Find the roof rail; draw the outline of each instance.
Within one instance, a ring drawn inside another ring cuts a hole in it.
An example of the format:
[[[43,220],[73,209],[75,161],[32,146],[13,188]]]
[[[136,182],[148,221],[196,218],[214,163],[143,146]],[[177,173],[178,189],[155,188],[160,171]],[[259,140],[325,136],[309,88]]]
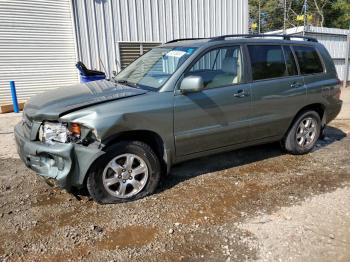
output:
[[[211,38],[182,38],[178,39],[174,39],[167,42],[166,43],[166,44],[171,43],[182,41],[195,40],[209,39]]]
[[[195,40],[210,39],[210,41],[217,41],[224,40],[227,38],[236,38],[234,37],[241,38],[258,38],[277,37],[281,38],[284,40],[291,40],[291,38],[303,39],[303,40],[311,42],[318,42],[316,38],[311,37],[307,36],[290,35],[268,34],[232,34],[228,35],[224,35],[208,38],[184,38],[176,39],[166,42],[166,44],[182,41]]]
[[[305,36],[286,35],[270,34],[234,34],[230,35],[224,35],[211,38],[210,42],[211,41],[215,41],[224,40],[227,38],[239,37],[250,38],[257,38],[262,37],[260,38],[273,37],[279,37],[284,39],[282,40],[291,40],[291,38],[294,38],[303,39],[307,41],[314,42],[318,42],[316,38]]]

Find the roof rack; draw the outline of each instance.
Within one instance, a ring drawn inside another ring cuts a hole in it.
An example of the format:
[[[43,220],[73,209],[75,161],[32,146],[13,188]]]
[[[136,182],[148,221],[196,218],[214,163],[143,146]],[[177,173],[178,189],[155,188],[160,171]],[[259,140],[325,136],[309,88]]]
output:
[[[174,39],[170,41],[166,42],[166,44],[171,43],[182,41],[195,40],[209,39],[211,38],[182,38],[178,39]]]
[[[166,42],[166,44],[182,41],[195,40],[209,39],[211,41],[217,41],[224,40],[227,38],[259,38],[276,37],[281,38],[284,40],[291,40],[291,38],[303,39],[303,40],[311,42],[318,42],[316,38],[311,37],[307,36],[290,35],[268,34],[233,34],[231,35],[225,35],[208,38],[184,38],[176,39]]]
[[[248,38],[257,38],[262,37],[260,38],[273,37],[279,37],[283,39],[284,40],[291,40],[291,38],[294,38],[303,39],[307,41],[314,42],[318,42],[316,38],[305,36],[286,35],[270,34],[234,34],[230,35],[224,35],[211,38],[210,42],[211,41],[215,41],[224,40],[227,38],[241,37]]]

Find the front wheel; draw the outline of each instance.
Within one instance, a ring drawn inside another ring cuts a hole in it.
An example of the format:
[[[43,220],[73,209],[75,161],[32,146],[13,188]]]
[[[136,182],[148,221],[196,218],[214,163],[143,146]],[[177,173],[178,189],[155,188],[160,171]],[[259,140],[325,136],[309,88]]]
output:
[[[282,143],[282,144],[286,151],[292,154],[299,155],[308,153],[312,150],[320,135],[321,129],[321,122],[320,117],[318,113],[314,111],[307,111],[302,113],[297,117]]]
[[[123,142],[119,143],[107,150],[105,154],[97,161],[88,176],[87,185],[88,190],[93,199],[100,203],[112,203],[125,202],[139,199],[154,192],[159,182],[161,172],[159,160],[153,150],[145,143],[137,141]]]

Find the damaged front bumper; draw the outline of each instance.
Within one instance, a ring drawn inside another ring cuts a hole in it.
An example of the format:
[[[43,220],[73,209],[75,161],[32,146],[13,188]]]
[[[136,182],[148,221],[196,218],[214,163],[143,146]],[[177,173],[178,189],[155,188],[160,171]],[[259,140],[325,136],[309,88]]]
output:
[[[39,141],[32,141],[24,136],[22,123],[18,123],[15,127],[14,131],[18,154],[27,167],[35,171],[39,175],[48,178],[52,178],[57,180],[59,185],[64,188],[69,189],[73,186],[76,187],[81,187],[84,183],[85,177],[92,163],[100,156],[105,153],[97,148],[93,148],[71,143],[56,143],[52,145],[46,144]]]

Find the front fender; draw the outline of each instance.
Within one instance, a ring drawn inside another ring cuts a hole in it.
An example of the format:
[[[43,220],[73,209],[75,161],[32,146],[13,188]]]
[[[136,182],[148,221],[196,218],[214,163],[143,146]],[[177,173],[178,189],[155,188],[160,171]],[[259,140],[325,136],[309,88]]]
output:
[[[97,105],[70,113],[61,117],[62,121],[79,123],[91,129],[100,145],[102,149],[106,144],[114,138],[123,133],[137,131],[147,131],[155,133],[160,137],[163,143],[167,163],[175,157],[175,151],[173,131],[173,92],[151,92],[143,95],[132,97]]]

